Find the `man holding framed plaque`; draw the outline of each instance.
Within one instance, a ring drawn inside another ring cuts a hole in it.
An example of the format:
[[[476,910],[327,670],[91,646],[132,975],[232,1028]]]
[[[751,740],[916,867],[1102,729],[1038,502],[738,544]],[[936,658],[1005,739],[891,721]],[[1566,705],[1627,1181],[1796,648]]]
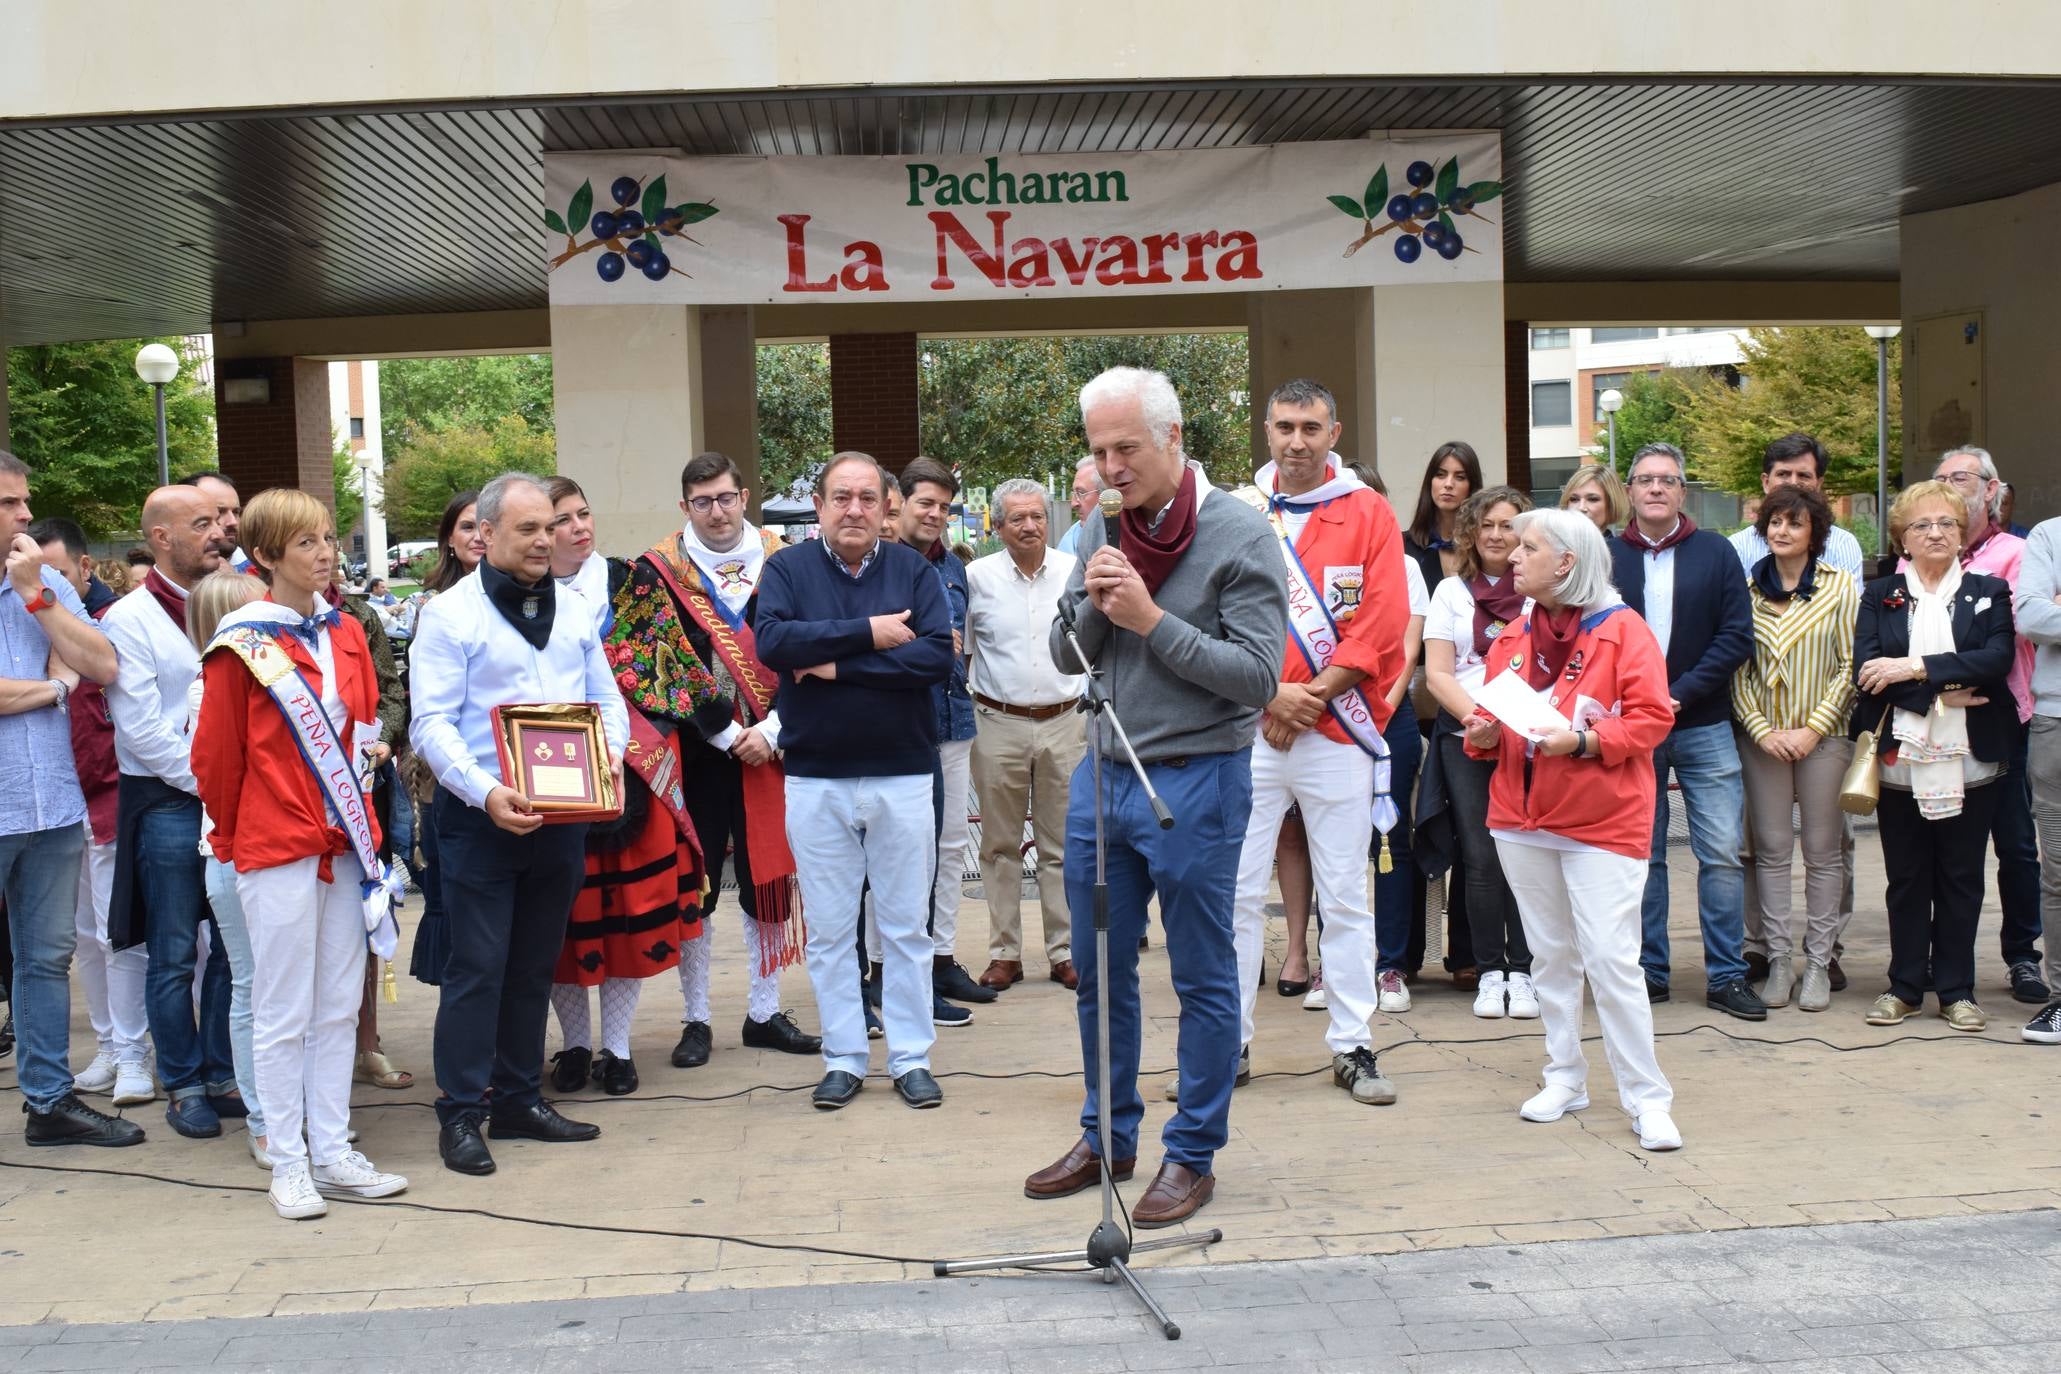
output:
[[[482,1134],[559,1142],[594,1139],[599,1128],[562,1117],[540,1096],[548,993],[571,907],[583,881],[586,822],[617,811],[627,716],[590,614],[559,614],[551,566],[553,506],[540,479],[511,472],[483,487],[476,508],[488,552],[476,569],[424,608],[411,652],[412,744],[439,782],[429,822],[436,830],[451,943],[435,1031],[434,1066],[439,1087],[440,1155],[453,1171],[482,1176],[496,1167]]]

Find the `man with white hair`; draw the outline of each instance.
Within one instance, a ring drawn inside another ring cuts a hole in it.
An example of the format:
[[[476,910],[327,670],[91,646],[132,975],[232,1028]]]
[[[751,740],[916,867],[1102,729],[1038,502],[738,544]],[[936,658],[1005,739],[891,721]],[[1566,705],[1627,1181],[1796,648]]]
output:
[[[1082,527],[1090,512],[1095,509],[1103,486],[1093,456],[1089,454],[1076,462],[1069,502],[1075,522],[1060,540],[1059,550],[1071,557],[1077,557]]]
[[[1282,560],[1265,518],[1241,501],[1225,498],[1181,451],[1181,402],[1163,373],[1116,367],[1095,378],[1080,393],[1086,433],[1103,482],[1121,494],[1122,516],[1112,523],[1091,512],[1048,645],[1056,666],[1077,669],[1065,628],[1069,622],[1119,710],[1137,756],[1177,825],[1164,831],[1107,723],[1097,721],[1105,833],[1109,970],[1099,968],[1094,936],[1097,785],[1077,775],[1070,790],[1065,859],[1086,1086],[1080,1136],[1058,1160],[1025,1180],[1031,1198],[1063,1197],[1096,1185],[1105,1164],[1096,1151],[1103,1110],[1111,1112],[1111,1177],[1131,1177],[1144,1105],[1136,1083],[1141,1030],[1136,941],[1144,931],[1147,899],[1158,897],[1174,987],[1181,1004],[1179,1105],[1163,1133],[1166,1159],[1131,1213],[1139,1228],[1167,1227],[1188,1218],[1214,1195],[1213,1156],[1227,1141],[1230,1098],[1237,1067],[1240,1002],[1232,912],[1237,863],[1252,806],[1252,735],[1280,683],[1288,608]],[[1111,1080],[1101,1083],[1097,1063],[1096,985],[1109,976]]]
[[[1037,482],[1018,477],[999,484],[991,494],[1002,550],[973,561],[966,570],[969,596],[965,635],[978,730],[972,749],[972,774],[982,819],[981,868],[990,918],[990,963],[980,977],[981,985],[999,991],[1023,980],[1020,853],[1022,818],[1030,812],[1038,860],[1038,891],[1050,981],[1076,988],[1063,877],[1064,831],[1071,778],[1085,746],[1078,706],[1082,678],[1055,665],[1046,645],[1061,593],[1078,560],[1048,546],[1046,492]]]

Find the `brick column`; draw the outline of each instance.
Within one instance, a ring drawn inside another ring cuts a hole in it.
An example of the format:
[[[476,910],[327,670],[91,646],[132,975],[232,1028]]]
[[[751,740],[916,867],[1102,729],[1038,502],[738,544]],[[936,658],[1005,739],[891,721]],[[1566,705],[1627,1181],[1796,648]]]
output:
[[[305,491],[334,507],[333,453],[336,440],[331,430],[328,363],[302,358],[221,359],[216,366],[216,401],[220,467],[244,500],[267,488],[290,487]],[[227,401],[231,382],[262,379],[269,386],[269,398],[263,402]]]
[[[897,472],[919,452],[918,391],[918,352],[916,334],[912,333],[833,334],[830,338],[833,446],[837,451],[856,450],[875,456],[890,472]]]
[[[1506,321],[1504,328],[1505,408],[1507,483],[1521,491],[1529,492],[1532,487],[1529,447],[1530,408],[1529,346],[1530,330],[1525,321]]]

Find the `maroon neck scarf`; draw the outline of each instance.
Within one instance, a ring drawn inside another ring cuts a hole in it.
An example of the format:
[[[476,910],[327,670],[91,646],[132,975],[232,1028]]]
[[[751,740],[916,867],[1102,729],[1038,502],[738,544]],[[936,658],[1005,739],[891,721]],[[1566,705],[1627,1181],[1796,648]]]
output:
[[[1195,470],[1184,465],[1182,476],[1174,499],[1156,533],[1152,530],[1150,517],[1140,510],[1127,509],[1122,512],[1119,529],[1120,550],[1140,575],[1150,593],[1155,596],[1194,539],[1198,501]]]
[[[929,562],[934,563],[940,562],[948,554],[944,539],[941,537],[922,550]]]
[[[1477,574],[1467,580],[1466,584],[1474,599],[1473,644],[1476,655],[1486,656],[1493,640],[1503,626],[1521,616],[1525,597],[1514,589],[1514,580],[1506,570],[1499,582],[1493,585],[1486,574]]]
[[[1686,540],[1697,528],[1687,514],[1682,514],[1673,532],[1658,541],[1649,540],[1639,528],[1636,521],[1629,522],[1620,537],[1638,549],[1655,555]]]
[[[184,634],[188,629],[187,611],[189,602],[154,566],[145,574],[144,585],[172,621]]]
[[[1527,680],[1535,689],[1548,689],[1566,668],[1580,634],[1582,610],[1578,607],[1564,607],[1550,611],[1535,607],[1531,620],[1532,641],[1535,652],[1527,671]]]

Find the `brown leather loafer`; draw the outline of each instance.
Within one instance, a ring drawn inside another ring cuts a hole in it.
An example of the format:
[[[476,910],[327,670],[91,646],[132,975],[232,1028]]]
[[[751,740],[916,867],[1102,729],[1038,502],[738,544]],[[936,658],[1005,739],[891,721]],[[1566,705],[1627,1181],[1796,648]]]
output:
[[[1140,1229],[1154,1229],[1170,1226],[1189,1218],[1212,1198],[1214,1189],[1214,1175],[1201,1175],[1182,1165],[1169,1160],[1163,1163],[1155,1177],[1132,1211],[1132,1222]]]
[[[1023,980],[1023,966],[1020,961],[1006,960],[992,960],[977,981],[980,986],[998,991],[1003,990]]]
[[[1084,1138],[1077,1139],[1069,1150],[1054,1164],[1029,1176],[1025,1182],[1025,1196],[1034,1199],[1049,1199],[1065,1197],[1099,1185],[1100,1167],[1098,1158]],[[1125,1182],[1132,1178],[1136,1157],[1116,1160],[1112,1172],[1115,1182]]]
[[[1050,980],[1061,985],[1070,990],[1077,989],[1079,980],[1073,963],[1069,960],[1063,960],[1053,964],[1048,975]]]

